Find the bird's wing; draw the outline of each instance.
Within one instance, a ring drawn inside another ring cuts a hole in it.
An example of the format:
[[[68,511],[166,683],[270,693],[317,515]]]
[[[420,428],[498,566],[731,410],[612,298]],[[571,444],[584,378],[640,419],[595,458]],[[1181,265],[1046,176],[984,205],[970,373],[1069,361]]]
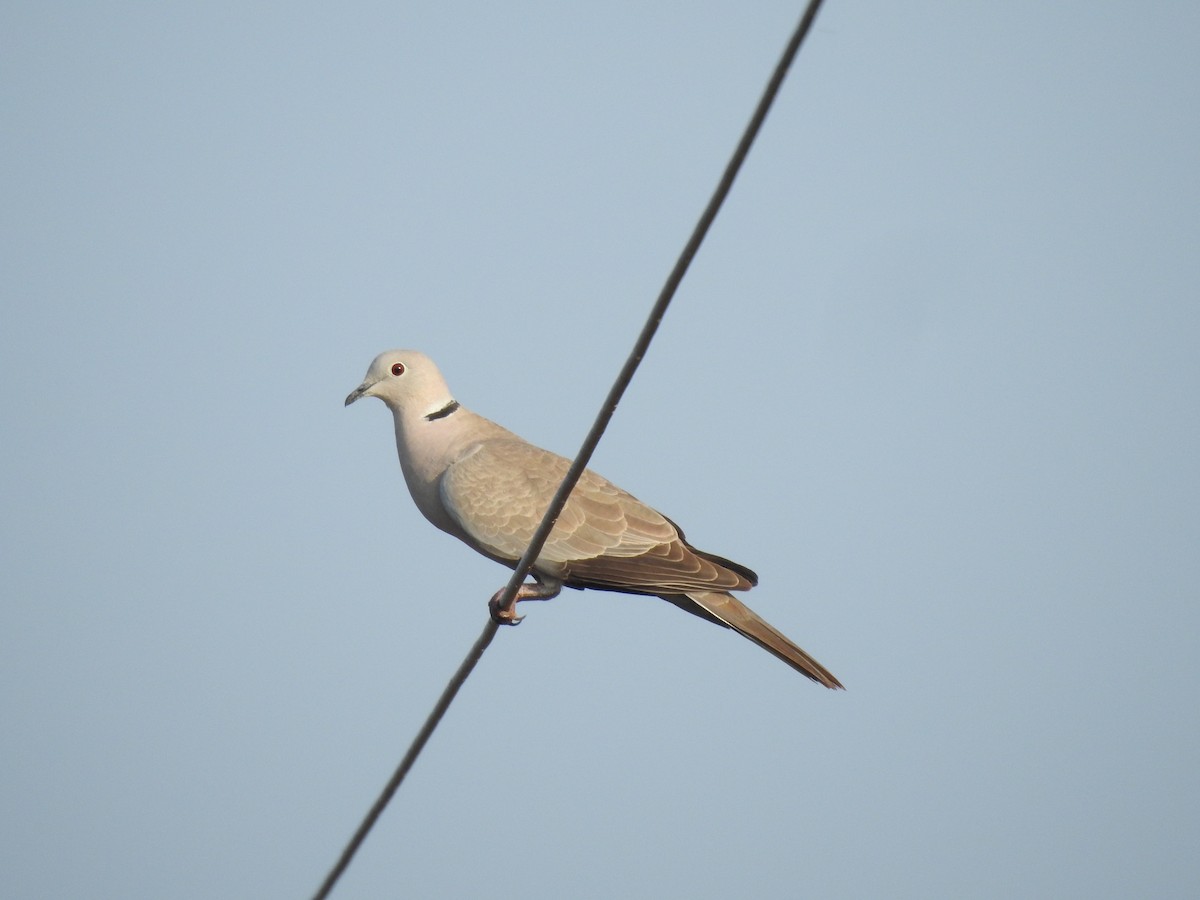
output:
[[[572,586],[660,594],[709,589],[736,590],[750,588],[757,579],[747,568],[691,548],[673,522],[590,470],[584,472],[535,565],[538,569]],[[494,558],[515,562],[522,555],[569,465],[568,460],[516,438],[486,440],[474,445],[448,467],[438,484],[444,507],[479,550]]]

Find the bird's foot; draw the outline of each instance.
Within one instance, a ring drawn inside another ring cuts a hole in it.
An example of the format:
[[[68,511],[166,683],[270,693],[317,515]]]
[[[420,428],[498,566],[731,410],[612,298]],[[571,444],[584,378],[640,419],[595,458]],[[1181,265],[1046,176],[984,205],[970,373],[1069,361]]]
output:
[[[490,600],[488,604],[489,611],[492,621],[498,625],[518,625],[524,617],[516,614],[516,598],[508,608],[501,607],[500,600],[506,589],[501,588]]]
[[[509,608],[502,607],[500,601],[505,592],[503,588],[494,595],[489,602],[489,611],[493,622],[499,625],[517,625],[524,617],[516,614],[516,604],[523,600],[547,600],[557,596],[561,589],[561,581],[556,580],[552,581],[547,578],[536,583],[522,583],[519,587]]]

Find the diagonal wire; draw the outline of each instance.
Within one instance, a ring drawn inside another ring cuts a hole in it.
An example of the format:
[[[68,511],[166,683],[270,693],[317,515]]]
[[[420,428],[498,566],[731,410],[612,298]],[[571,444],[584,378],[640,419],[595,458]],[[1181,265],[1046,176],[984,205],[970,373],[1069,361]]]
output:
[[[726,197],[760,129],[790,67],[820,8],[822,0],[810,0],[777,65],[749,122],[711,198],[667,279],[635,344],[604,402],[594,423],[546,511],[540,524],[498,600],[500,610],[512,611],[517,591],[543,547],[572,490],[585,469],[617,406],[646,352],[676,291]],[[497,624],[489,619],[480,636],[448,684],[405,756],[315,895],[314,900],[327,898],[360,846],[411,768],[456,695],[498,630]]]
[[[314,900],[325,900],[350,863],[358,849],[413,765],[456,695],[498,630],[498,625],[489,619],[483,631],[450,681],[399,765],[370,809],[335,864],[314,896]]]
[[[500,609],[507,611],[512,609],[516,593],[543,547],[572,490],[585,469],[617,406],[647,350],[676,291],[726,197],[762,125],[789,68],[821,5],[821,0],[811,0],[782,55],[744,132],[710,200],[666,281],[632,350],[611,389],[592,427],[562,481],[528,547],[518,563],[499,601]]]

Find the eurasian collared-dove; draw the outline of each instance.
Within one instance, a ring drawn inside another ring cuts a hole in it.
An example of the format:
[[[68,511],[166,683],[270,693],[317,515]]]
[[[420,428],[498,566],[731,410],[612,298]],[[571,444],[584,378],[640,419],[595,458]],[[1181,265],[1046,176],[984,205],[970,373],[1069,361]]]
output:
[[[457,403],[433,361],[417,351],[392,350],[375,357],[363,382],[345,400],[347,406],[363,396],[379,397],[393,412],[399,458],[408,487],[417,507],[431,523],[492,559],[512,568],[523,554],[569,465],[569,460],[535,446]],[[675,523],[588,469],[578,482],[531,572],[537,584],[523,584],[517,599],[550,599],[565,586],[655,595],[705,619],[734,629],[811,679],[830,688],[842,688],[840,682],[818,662],[727,592],[753,588],[758,578],[749,568],[691,547]]]

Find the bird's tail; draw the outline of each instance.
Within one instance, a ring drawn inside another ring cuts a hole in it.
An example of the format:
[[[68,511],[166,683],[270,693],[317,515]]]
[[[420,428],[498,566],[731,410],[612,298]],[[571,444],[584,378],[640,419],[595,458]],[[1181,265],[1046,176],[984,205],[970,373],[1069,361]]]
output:
[[[688,592],[685,597],[701,609],[693,611],[705,618],[712,618],[736,631],[785,662],[810,679],[831,689],[844,689],[842,685],[834,675],[807,653],[729,593],[721,592],[698,592]]]

